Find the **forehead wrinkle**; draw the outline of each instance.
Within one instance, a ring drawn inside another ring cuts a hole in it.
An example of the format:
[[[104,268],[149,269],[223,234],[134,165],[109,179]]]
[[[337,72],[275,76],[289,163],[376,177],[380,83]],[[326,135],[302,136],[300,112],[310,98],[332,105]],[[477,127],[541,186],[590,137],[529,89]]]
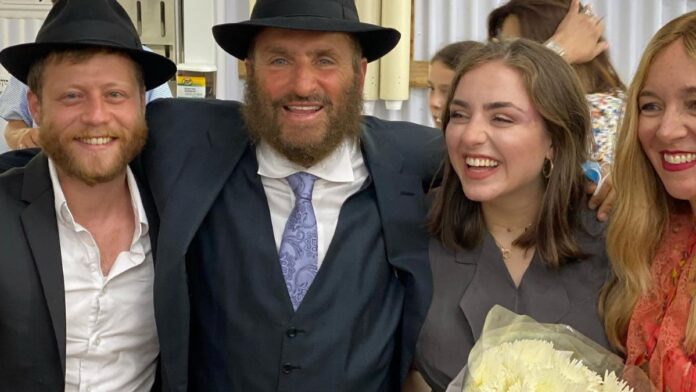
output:
[[[304,52],[308,55],[313,57],[328,56],[335,56],[341,54],[335,48],[325,47],[321,47],[317,48],[312,48]],[[294,54],[294,51],[290,51],[287,47],[279,45],[268,45],[259,49],[268,54],[286,55],[290,55]]]

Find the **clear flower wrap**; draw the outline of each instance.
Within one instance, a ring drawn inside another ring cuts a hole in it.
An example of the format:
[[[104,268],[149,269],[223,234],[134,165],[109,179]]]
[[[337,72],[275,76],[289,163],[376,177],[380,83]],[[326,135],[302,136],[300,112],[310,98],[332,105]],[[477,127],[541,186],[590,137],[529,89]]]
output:
[[[529,316],[516,314],[496,304],[488,313],[480,339],[471,350],[467,365],[452,383],[447,391],[480,392],[531,392],[542,391],[651,392],[653,388],[646,375],[637,367],[625,367],[622,358],[589,339],[567,325],[538,323]]]

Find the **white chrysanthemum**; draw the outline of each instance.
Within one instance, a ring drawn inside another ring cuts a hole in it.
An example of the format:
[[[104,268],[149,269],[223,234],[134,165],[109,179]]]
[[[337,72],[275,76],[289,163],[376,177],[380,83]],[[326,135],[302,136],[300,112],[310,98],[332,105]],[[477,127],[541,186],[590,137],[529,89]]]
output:
[[[506,343],[485,350],[477,361],[472,362],[471,376],[473,381],[470,385],[469,391],[474,392],[552,392],[561,390],[572,392],[628,392],[633,391],[612,373],[606,373],[604,379],[584,365],[581,360],[573,359],[573,352],[556,350],[551,342],[539,340],[525,339]]]
[[[626,382],[621,380],[616,376],[614,372],[605,371],[604,379],[604,383],[603,387],[602,392],[630,392],[633,390],[626,383]]]

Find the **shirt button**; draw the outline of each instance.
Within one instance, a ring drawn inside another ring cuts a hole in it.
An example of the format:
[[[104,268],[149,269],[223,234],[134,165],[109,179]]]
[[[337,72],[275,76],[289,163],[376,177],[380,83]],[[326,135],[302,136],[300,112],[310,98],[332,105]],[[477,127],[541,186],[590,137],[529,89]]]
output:
[[[92,272],[96,272],[97,268],[95,264],[93,263],[91,264],[90,265],[90,271]]]
[[[101,340],[102,339],[98,338],[94,340],[94,344],[95,346],[99,346],[101,342]]]

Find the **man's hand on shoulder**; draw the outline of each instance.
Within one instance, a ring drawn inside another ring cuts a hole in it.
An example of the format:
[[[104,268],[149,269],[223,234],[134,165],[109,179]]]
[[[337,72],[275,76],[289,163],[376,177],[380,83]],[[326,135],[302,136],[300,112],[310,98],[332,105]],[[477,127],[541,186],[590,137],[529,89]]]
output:
[[[4,132],[5,139],[8,146],[12,149],[20,149],[40,147],[38,135],[38,128],[34,128],[30,127],[21,120],[9,120]]]
[[[586,183],[586,192],[592,195],[589,201],[589,208],[597,211],[597,219],[603,222],[607,221],[611,212],[616,196],[615,190],[614,190],[611,178],[611,174],[606,174],[600,183],[601,184],[596,184],[588,180]]]

